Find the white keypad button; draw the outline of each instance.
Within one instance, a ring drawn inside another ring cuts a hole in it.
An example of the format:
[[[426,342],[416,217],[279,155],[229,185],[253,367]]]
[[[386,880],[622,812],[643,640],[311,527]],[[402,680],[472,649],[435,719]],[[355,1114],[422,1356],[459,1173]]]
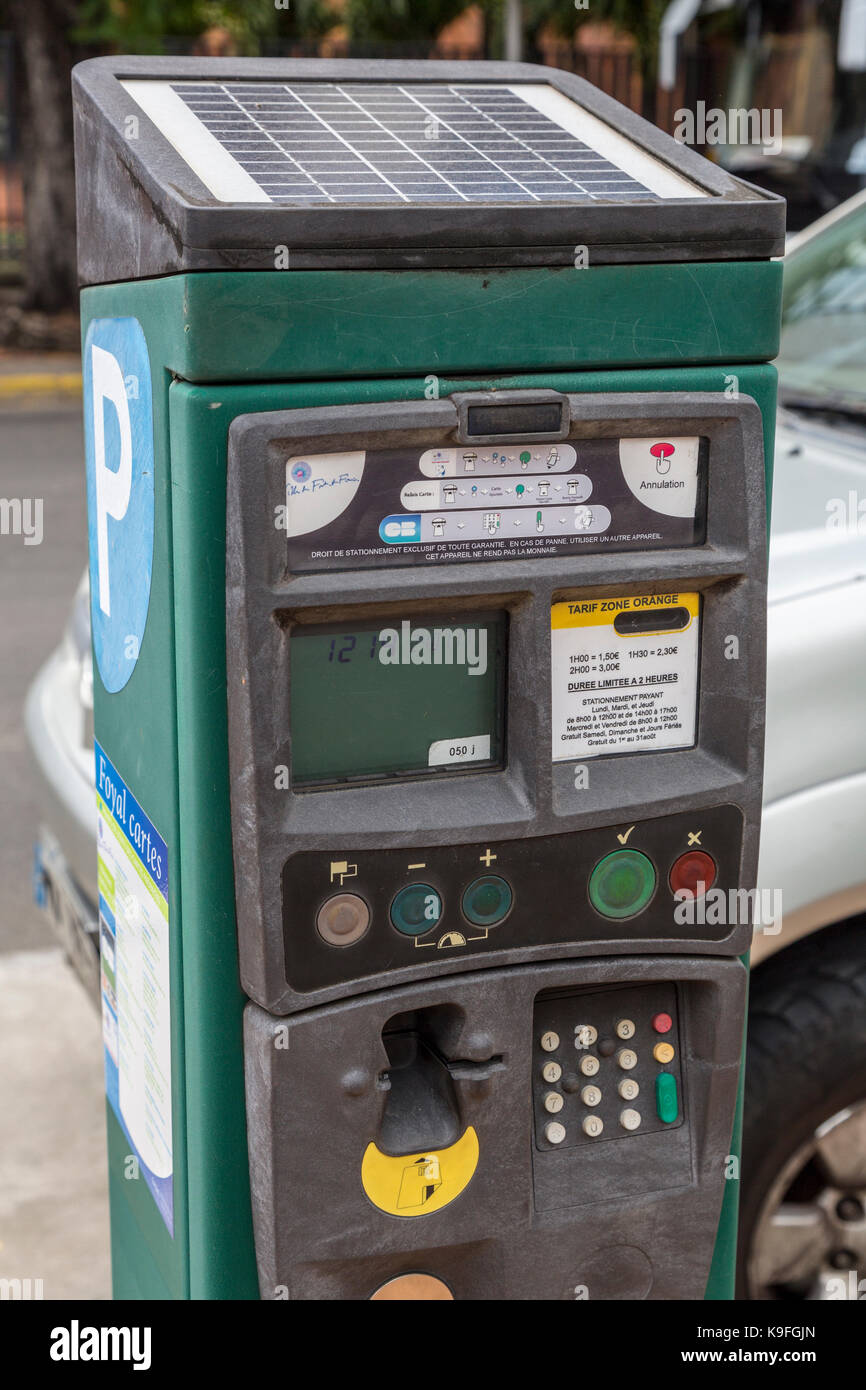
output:
[[[620,1123],[625,1130],[629,1131],[633,1131],[640,1127],[641,1121],[641,1116],[639,1112],[633,1109],[629,1108],[622,1111],[620,1115]]]
[[[558,1113],[562,1109],[564,1102],[562,1095],[556,1092],[548,1092],[544,1098],[544,1107],[547,1112],[554,1114]]]
[[[554,1084],[560,1080],[562,1073],[562,1069],[559,1063],[552,1061],[544,1065],[542,1072],[543,1079],[550,1084]]]
[[[632,1101],[639,1095],[640,1088],[638,1082],[631,1078],[623,1078],[618,1085],[618,1093],[623,1100]]]
[[[566,1137],[566,1129],[561,1123],[553,1121],[547,1124],[544,1132],[547,1140],[553,1144],[561,1144]]]
[[[579,1024],[575,1026],[574,1034],[575,1048],[586,1048],[591,1046],[597,1041],[598,1035],[597,1029],[592,1024]]]
[[[598,1073],[600,1064],[598,1059],[595,1056],[587,1055],[580,1059],[579,1067],[580,1071],[584,1076],[591,1077]]]
[[[603,1131],[603,1122],[600,1116],[593,1114],[589,1114],[583,1118],[582,1127],[584,1133],[591,1137],[599,1137]]]
[[[624,1070],[632,1070],[637,1064],[638,1058],[635,1051],[627,1048],[622,1048],[617,1052],[616,1057],[617,1062],[620,1068]]]
[[[601,1102],[602,1094],[600,1088],[594,1085],[588,1085],[582,1088],[580,1095],[584,1104],[590,1107],[595,1107]]]
[[[540,1041],[542,1049],[547,1052],[553,1052],[559,1047],[560,1043],[559,1035],[550,1029],[542,1035]]]
[[[621,1019],[616,1026],[616,1033],[618,1038],[625,1041],[630,1040],[634,1035],[636,1030],[634,1022],[629,1019]]]

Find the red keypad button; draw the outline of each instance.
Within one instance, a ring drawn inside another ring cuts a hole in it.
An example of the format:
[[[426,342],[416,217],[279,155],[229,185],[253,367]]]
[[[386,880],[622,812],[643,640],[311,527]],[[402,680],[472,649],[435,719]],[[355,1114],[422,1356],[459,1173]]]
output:
[[[656,1033],[664,1034],[669,1032],[674,1024],[671,1015],[662,1011],[652,1018],[652,1027]]]

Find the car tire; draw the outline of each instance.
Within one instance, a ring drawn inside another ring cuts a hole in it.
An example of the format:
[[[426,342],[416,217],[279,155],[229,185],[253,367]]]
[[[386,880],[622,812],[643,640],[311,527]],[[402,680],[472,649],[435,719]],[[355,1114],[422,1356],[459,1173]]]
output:
[[[866,916],[823,930],[796,943],[755,970],[750,991],[741,1182],[737,1296],[741,1298],[814,1299],[852,1296],[840,1290],[852,1288],[849,1268],[858,1269],[857,1279],[866,1277],[866,1069]],[[847,1131],[844,1162],[838,1161],[843,1124],[856,1127]],[[858,1146],[862,1159],[849,1157]]]

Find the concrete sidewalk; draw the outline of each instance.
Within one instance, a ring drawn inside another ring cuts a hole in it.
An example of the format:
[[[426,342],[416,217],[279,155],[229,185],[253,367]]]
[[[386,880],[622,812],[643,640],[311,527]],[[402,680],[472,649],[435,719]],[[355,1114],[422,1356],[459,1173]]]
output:
[[[41,1281],[43,1299],[107,1299],[111,1297],[101,1024],[96,1010],[58,949],[13,952],[0,957],[0,1057],[0,1271],[0,1279]]]

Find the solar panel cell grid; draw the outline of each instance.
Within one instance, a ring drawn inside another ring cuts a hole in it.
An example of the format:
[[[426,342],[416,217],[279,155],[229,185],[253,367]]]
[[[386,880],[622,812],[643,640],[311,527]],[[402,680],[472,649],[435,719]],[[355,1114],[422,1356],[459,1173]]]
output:
[[[414,84],[358,83],[190,82],[172,84],[173,90],[271,200],[308,206],[333,203],[380,204],[439,203],[658,202],[660,197],[506,86],[434,83]]]

